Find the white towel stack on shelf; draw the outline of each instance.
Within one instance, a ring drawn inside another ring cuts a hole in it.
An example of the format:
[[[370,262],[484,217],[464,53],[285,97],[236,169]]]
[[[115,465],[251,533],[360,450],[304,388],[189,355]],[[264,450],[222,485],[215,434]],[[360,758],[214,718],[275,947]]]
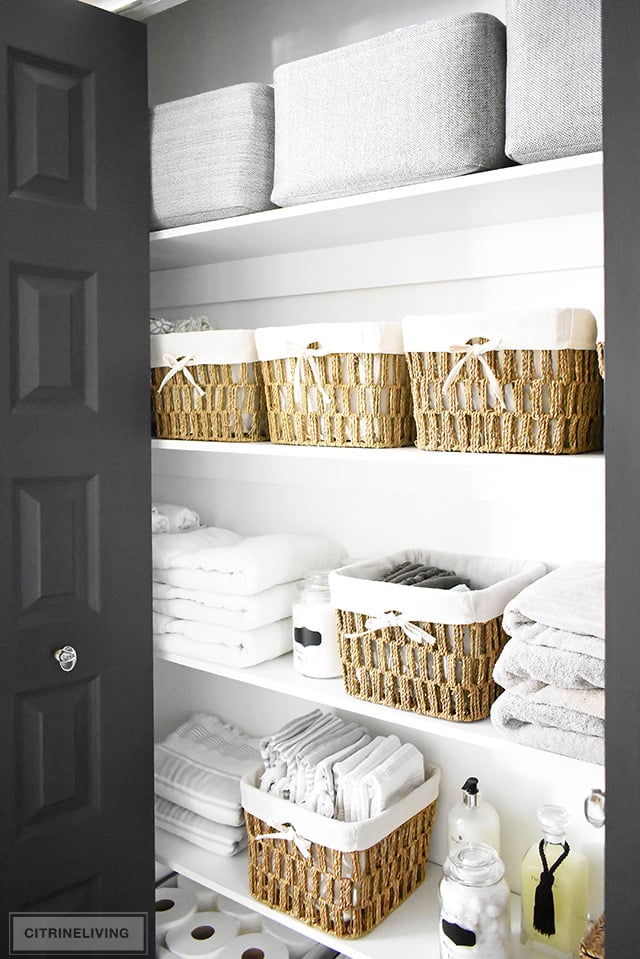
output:
[[[170,532],[153,536],[153,582],[154,642],[157,650],[199,661],[246,667],[274,658],[290,650],[292,642],[291,606],[296,594],[296,581],[311,569],[332,569],[344,559],[344,550],[337,544],[319,537],[289,534],[277,534],[243,538],[233,531],[212,527],[203,527],[175,535]]]
[[[505,690],[494,703],[491,713],[492,723],[512,738],[527,745],[596,763],[604,761],[604,731],[605,689],[604,566],[593,562],[580,562],[559,568],[525,588],[505,609],[503,624],[505,631],[511,636],[494,668],[494,678]]]
[[[243,775],[255,773],[261,766],[259,743],[236,726],[225,723],[217,717],[198,712],[155,747],[155,805],[156,823],[168,831],[219,855],[231,856],[246,847],[246,831],[240,799],[240,780]]]
[[[317,710],[288,723],[277,733],[262,739],[260,747],[265,769],[260,781],[260,788],[273,795],[296,803],[324,816],[350,822],[362,821],[377,815],[407,795],[425,780],[424,758],[412,744],[403,744],[395,735],[372,738],[365,728]]]
[[[198,514],[188,508],[171,504],[158,504],[154,503],[151,510],[152,534],[185,532],[200,527],[200,521]]]

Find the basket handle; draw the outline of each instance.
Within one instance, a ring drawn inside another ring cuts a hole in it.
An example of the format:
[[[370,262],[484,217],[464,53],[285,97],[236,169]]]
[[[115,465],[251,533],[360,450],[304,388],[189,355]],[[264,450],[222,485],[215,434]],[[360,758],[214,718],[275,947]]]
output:
[[[257,835],[255,840],[267,840],[284,839],[294,843],[302,855],[306,858],[310,858],[311,841],[298,834],[292,825],[276,824],[272,824],[271,828],[275,829],[275,832]]]
[[[444,382],[442,389],[443,395],[447,392],[459,375],[462,369],[472,357],[477,358],[486,377],[495,392],[496,400],[502,408],[506,409],[502,388],[487,361],[484,354],[496,350],[500,347],[500,340],[490,340],[483,343],[452,344],[447,352],[454,353],[462,353],[461,358],[455,363]]]
[[[172,377],[178,373],[183,372],[185,377],[200,397],[205,396],[205,391],[198,385],[187,366],[197,363],[195,357],[191,355],[187,355],[177,358],[171,354],[163,354],[162,360],[164,364],[170,368],[164,377],[157,391],[159,394]]]
[[[436,638],[414,622],[410,621],[406,615],[392,611],[387,611],[377,616],[368,618],[365,622],[365,628],[364,632],[345,634],[347,638],[359,638],[386,627],[400,627],[407,638],[419,644],[425,644],[432,645],[436,643]]]

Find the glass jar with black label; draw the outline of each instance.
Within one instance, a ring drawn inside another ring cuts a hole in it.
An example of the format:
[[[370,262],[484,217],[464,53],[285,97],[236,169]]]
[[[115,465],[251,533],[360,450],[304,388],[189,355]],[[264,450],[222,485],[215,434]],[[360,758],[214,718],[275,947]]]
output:
[[[342,669],[337,643],[336,614],[330,603],[330,596],[327,571],[314,571],[306,574],[304,579],[299,585],[299,596],[292,606],[293,644],[293,659],[295,669],[304,675],[316,678],[330,678],[342,675]]]
[[[449,854],[443,865],[444,876],[440,884],[441,911],[440,916],[440,959],[511,959],[510,891],[504,878],[504,864],[493,847],[480,843],[462,843]]]

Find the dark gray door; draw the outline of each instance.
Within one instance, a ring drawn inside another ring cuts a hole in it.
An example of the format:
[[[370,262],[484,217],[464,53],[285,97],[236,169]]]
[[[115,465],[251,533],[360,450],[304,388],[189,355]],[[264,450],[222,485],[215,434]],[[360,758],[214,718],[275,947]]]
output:
[[[602,4],[603,22],[605,242],[606,343],[605,424],[607,519],[607,671],[606,768],[607,776],[606,951],[611,958],[640,955],[638,924],[640,905],[639,865],[640,861],[640,590],[637,583],[640,570],[640,47],[640,4],[635,0],[610,0]]]
[[[150,480],[148,408],[148,168],[145,28],[141,25],[94,9],[75,0],[0,0],[0,229],[0,684],[1,840],[0,951],[4,952],[8,910],[105,911],[148,910],[153,891],[152,664],[150,617]],[[68,644],[77,651],[77,666],[65,673],[53,653]]]

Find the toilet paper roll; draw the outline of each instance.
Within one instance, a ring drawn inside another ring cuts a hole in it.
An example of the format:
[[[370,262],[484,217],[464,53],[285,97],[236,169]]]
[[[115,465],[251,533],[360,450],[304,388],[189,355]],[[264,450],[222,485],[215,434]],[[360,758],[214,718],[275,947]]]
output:
[[[238,938],[239,926],[237,919],[223,913],[214,911],[197,912],[188,923],[183,924],[167,933],[166,942],[167,947],[180,959],[211,959],[218,956],[222,948]]]
[[[252,933],[239,936],[217,954],[216,959],[288,959],[288,949],[282,941],[267,933]]]
[[[315,944],[312,939],[273,920],[268,918],[262,918],[262,930],[267,933],[274,936],[284,942],[288,949],[290,959],[302,959]]]
[[[232,916],[238,920],[239,924],[239,932],[242,934],[253,932],[257,933],[262,931],[262,917],[252,909],[224,896],[219,895],[217,899],[217,909]]]
[[[197,904],[195,897],[192,893],[184,889],[164,887],[160,887],[155,890],[156,942],[162,944],[168,932],[188,922],[196,912]]]
[[[182,875],[178,875],[177,880],[178,888],[186,889],[195,896],[198,910],[212,911],[217,909],[217,896],[214,891]]]

